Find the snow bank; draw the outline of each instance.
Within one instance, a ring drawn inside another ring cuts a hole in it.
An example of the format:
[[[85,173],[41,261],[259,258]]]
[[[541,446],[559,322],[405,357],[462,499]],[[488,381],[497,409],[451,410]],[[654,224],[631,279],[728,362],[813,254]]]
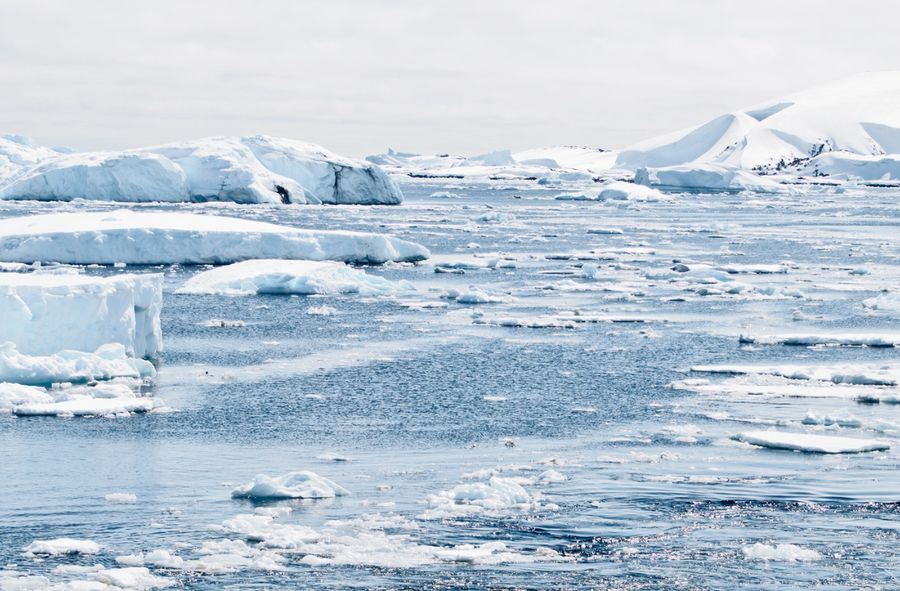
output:
[[[822,556],[819,552],[792,544],[784,544],[772,545],[761,543],[755,543],[755,544],[743,547],[742,552],[745,558],[753,560],[795,562],[800,561],[805,562],[821,560]]]
[[[80,383],[98,380],[107,380],[121,377],[137,379],[155,376],[155,369],[150,362],[129,356],[124,346],[118,343],[112,343],[100,346],[92,353],[73,350],[63,350],[51,355],[28,355],[18,351],[14,342],[0,343],[0,382],[10,382],[29,385],[48,385],[61,382]]]
[[[330,480],[310,471],[298,471],[275,477],[270,477],[266,475],[257,475],[254,480],[233,490],[232,495],[235,498],[262,499],[278,499],[301,498],[320,499],[349,495],[348,491]]]
[[[255,258],[334,260],[357,263],[381,264],[390,261],[416,261],[426,259],[430,254],[424,246],[380,234],[344,231],[314,231],[242,219],[169,212],[142,212],[124,209],[115,211],[54,214],[0,220],[0,260],[16,262],[50,261],[75,264],[113,264],[119,262],[140,265],[171,264],[221,264]]]
[[[25,273],[0,273],[0,343],[13,343],[14,347],[0,346],[0,363],[9,368],[13,355],[51,355],[63,350],[92,351],[111,343],[119,344],[126,354],[137,357],[155,357],[162,348],[160,313],[162,302],[162,276],[157,274],[99,277],[75,274]],[[109,362],[121,363],[118,349],[106,347],[93,356],[77,356],[70,352],[50,363],[58,366],[67,364],[71,371],[87,375],[93,372],[122,374],[120,369],[99,369],[109,366]],[[45,364],[39,373],[61,375],[58,371]]]
[[[770,431],[755,431],[737,434],[733,439],[758,446],[774,449],[826,454],[858,453],[874,451],[881,451],[889,449],[890,445],[882,441],[800,433],[793,433]]]
[[[191,277],[178,293],[239,295],[266,294],[291,294],[308,295],[317,294],[330,295],[341,294],[382,295],[414,290],[413,286],[407,282],[394,282],[365,272],[342,263],[333,262],[264,259],[244,261],[203,272]]]
[[[314,144],[266,136],[218,137],[119,152],[105,152],[40,155],[34,157],[31,167],[24,166],[0,185],[0,199],[72,200],[78,198],[111,201],[233,201],[243,203],[277,203],[394,204],[402,202],[402,195],[396,184],[374,164],[338,156]]]

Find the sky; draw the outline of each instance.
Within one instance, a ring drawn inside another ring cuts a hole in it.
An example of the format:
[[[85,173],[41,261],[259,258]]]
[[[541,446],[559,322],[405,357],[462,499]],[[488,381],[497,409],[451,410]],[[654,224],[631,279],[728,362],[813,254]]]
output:
[[[878,0],[856,3],[830,1],[556,0],[546,2],[491,0],[320,0],[152,0],[2,0],[0,10],[0,133],[21,133],[44,145],[62,145],[82,150],[127,148],[215,135],[269,134],[316,142],[345,155],[362,156],[387,150],[476,154],[504,148],[515,150],[559,144],[620,148],[649,137],[698,124],[717,115],[824,82],[865,71],[900,69],[900,2]]]

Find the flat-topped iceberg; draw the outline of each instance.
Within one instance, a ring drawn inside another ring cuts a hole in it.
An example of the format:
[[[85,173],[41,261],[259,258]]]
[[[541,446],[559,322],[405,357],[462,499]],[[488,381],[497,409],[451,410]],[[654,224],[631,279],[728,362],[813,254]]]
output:
[[[106,212],[64,213],[0,220],[0,261],[18,262],[49,261],[74,264],[109,264],[122,263],[144,265],[167,264],[224,264],[254,258],[270,258],[324,260],[377,264],[393,261],[417,261],[426,259],[431,253],[421,245],[381,234],[346,231],[309,230],[243,219],[169,212],[142,212],[123,209]]]
[[[242,137],[218,137],[115,152],[60,153],[34,148],[22,150],[0,144],[0,155],[9,152],[16,164],[0,165],[0,199],[72,200],[81,199],[136,202],[229,201],[252,203],[396,204],[402,201],[400,189],[379,167],[371,163],[342,157],[314,144],[288,139],[258,135]]]
[[[394,282],[338,262],[267,259],[244,261],[203,272],[191,277],[178,293],[240,295],[265,294],[331,295],[342,294],[381,295],[414,290],[413,286],[406,282]]]
[[[90,276],[71,273],[59,274],[39,272],[35,273],[0,273],[0,345],[0,357],[8,362],[12,355],[55,355],[64,350],[96,353],[98,361],[63,359],[53,360],[53,365],[72,364],[81,368],[98,367],[113,357],[119,359],[119,351],[134,357],[155,357],[161,349],[160,311],[162,304],[162,276],[158,274],[130,274],[107,277]],[[110,344],[118,347],[112,352]]]

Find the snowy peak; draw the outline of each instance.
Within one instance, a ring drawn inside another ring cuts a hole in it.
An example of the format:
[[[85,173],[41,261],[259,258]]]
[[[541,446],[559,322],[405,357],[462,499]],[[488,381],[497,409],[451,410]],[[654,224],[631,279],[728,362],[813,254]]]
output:
[[[781,169],[787,166],[800,164],[824,152],[844,152],[851,155],[865,156],[900,153],[900,72],[879,72],[859,75],[822,85],[718,117],[700,126],[642,142],[622,151],[617,158],[616,166],[629,169],[711,163],[746,169]]]

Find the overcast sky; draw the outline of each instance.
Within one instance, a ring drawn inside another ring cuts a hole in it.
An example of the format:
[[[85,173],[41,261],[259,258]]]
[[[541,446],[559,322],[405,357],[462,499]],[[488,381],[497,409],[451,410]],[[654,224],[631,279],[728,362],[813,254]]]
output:
[[[213,135],[265,133],[313,141],[348,155],[360,156],[393,148],[408,151],[471,153],[562,144],[616,147],[701,122],[713,116],[829,80],[869,70],[900,69],[900,2],[761,1],[745,2],[670,0],[505,2],[484,0],[410,1],[342,0],[84,1],[1,0],[0,13],[0,133],[23,133],[43,144],[71,146],[80,149],[122,148]]]

